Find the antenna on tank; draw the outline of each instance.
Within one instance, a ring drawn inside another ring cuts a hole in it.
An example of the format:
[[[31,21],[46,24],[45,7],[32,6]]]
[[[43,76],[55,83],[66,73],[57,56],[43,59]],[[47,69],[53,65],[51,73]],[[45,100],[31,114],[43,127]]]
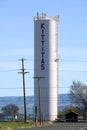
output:
[[[60,20],[60,16],[58,14],[57,18],[59,22]]]
[[[46,13],[42,13],[42,18],[46,18],[47,16],[47,14]]]
[[[54,17],[53,18],[53,19],[59,22],[60,20],[60,16],[59,15]]]
[[[39,12],[37,12],[37,19],[39,19]]]

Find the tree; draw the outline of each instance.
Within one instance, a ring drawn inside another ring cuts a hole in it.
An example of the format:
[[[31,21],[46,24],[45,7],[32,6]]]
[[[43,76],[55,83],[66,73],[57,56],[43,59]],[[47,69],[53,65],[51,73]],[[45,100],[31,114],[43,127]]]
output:
[[[4,114],[14,115],[18,114],[19,109],[18,106],[17,106],[14,104],[9,104],[4,107],[2,107],[2,110]]]
[[[73,81],[72,86],[71,84],[70,90],[71,98],[74,104],[78,105],[80,108],[84,109],[85,115],[86,117],[87,105],[87,85],[86,85],[79,81],[75,82],[77,81]]]

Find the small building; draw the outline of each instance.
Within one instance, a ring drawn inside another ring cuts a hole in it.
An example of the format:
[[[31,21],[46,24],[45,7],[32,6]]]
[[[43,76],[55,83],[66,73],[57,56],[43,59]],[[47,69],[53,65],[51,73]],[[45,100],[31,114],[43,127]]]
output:
[[[17,115],[4,115],[4,119],[8,120],[12,120],[17,119]]]
[[[66,122],[78,122],[78,115],[80,115],[72,111],[70,112],[69,112],[65,114],[65,118]]]
[[[0,113],[0,120],[11,120],[9,119],[13,120],[11,119],[17,119],[18,117],[18,115],[10,115],[2,113]]]

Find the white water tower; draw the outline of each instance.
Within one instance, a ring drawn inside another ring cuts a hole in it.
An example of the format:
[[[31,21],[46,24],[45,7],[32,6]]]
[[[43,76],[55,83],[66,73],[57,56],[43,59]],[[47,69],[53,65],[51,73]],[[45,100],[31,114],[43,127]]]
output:
[[[39,97],[38,84],[38,80],[34,79],[34,99],[35,97],[34,103],[36,104],[34,104],[37,108],[37,110],[41,109],[41,114],[43,115],[43,119],[46,120],[54,120],[57,118],[58,108],[58,17],[48,18],[46,14],[42,14],[42,15],[37,14],[36,18],[35,16],[34,19],[34,77],[44,77],[39,81],[40,89],[40,96],[41,97]],[[39,108],[39,99],[40,98],[40,106],[42,108]]]

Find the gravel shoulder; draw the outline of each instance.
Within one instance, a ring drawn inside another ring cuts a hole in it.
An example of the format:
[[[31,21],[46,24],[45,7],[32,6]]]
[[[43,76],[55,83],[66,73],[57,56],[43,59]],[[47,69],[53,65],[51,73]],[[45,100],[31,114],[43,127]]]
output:
[[[49,126],[45,126],[33,128],[21,129],[17,129],[20,130],[87,130],[87,123],[54,123]]]

